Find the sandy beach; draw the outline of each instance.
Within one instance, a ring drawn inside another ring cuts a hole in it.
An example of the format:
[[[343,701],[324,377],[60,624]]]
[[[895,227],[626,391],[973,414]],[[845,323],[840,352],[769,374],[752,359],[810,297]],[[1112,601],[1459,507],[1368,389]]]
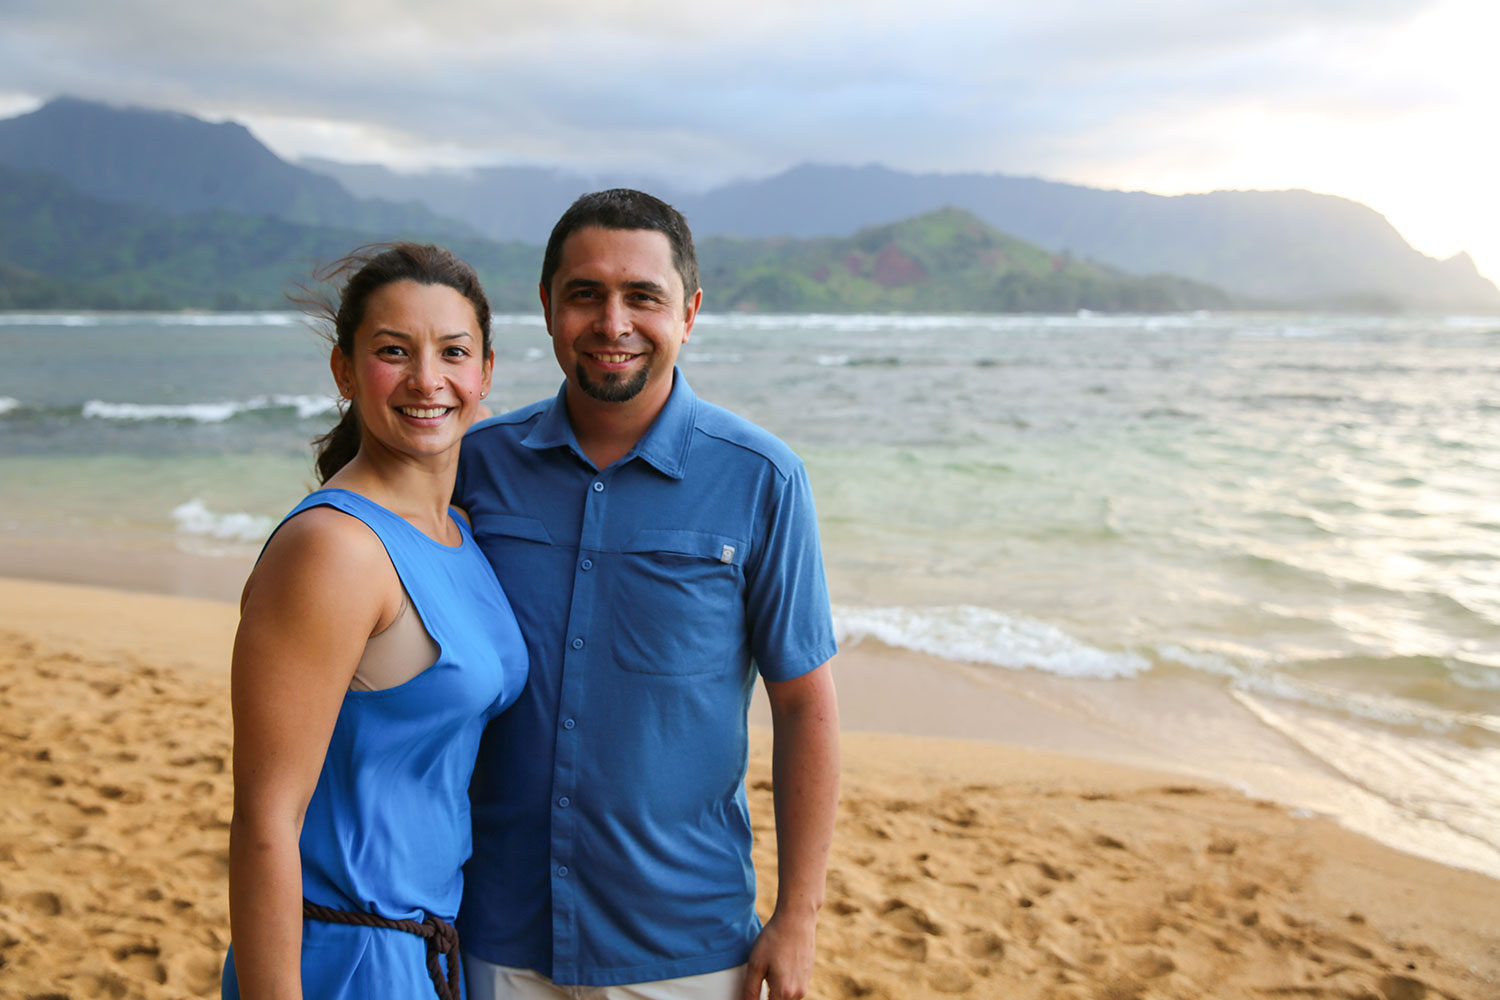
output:
[[[962,677],[937,685],[915,681],[874,648],[841,653],[838,674],[846,725],[844,791],[821,927],[813,996],[825,998],[1219,998],[1316,997],[1491,1000],[1500,995],[1500,881],[1399,853],[1299,809],[1252,798],[1189,771],[1147,767],[1107,735],[1040,719],[1031,703],[1017,703],[1004,729],[1017,745],[865,732],[896,727],[968,737],[979,732],[979,709],[966,714]],[[0,579],[0,753],[7,791],[0,809],[0,996],[30,999],[216,997],[219,963],[227,940],[226,865],[231,789],[227,662],[237,613],[229,602]],[[767,732],[757,730],[748,782],[758,833],[757,862],[765,905],[775,885]]]

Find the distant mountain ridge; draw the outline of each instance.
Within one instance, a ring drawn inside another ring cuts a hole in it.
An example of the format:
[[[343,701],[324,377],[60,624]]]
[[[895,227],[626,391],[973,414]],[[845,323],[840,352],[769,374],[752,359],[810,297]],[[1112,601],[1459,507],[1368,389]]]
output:
[[[229,122],[213,124],[177,112],[118,107],[61,97],[28,114],[0,121],[0,164],[57,175],[81,193],[108,202],[147,206],[177,214],[218,210],[267,215],[307,225],[329,225],[381,234],[415,232],[457,236],[478,235],[473,229],[453,219],[443,218],[414,200],[403,204],[357,197],[332,178],[282,161],[241,125]]]
[[[1037,179],[977,174],[910,174],[875,165],[859,167],[802,165],[769,178],[732,183],[701,193],[681,192],[664,183],[648,188],[683,210],[698,237],[714,236],[807,238],[837,236],[950,207],[966,210],[1004,231],[1057,253],[1067,252],[1137,275],[1172,274],[1217,286],[1249,299],[1291,307],[1439,311],[1500,311],[1500,289],[1478,273],[1467,254],[1440,261],[1419,253],[1376,211],[1349,199],[1303,191],[1229,191],[1173,196],[1099,189]],[[400,174],[381,167],[308,161],[309,168],[327,171],[356,192],[420,200],[439,211],[468,207],[464,219],[491,237],[543,242],[553,221],[577,193],[616,183],[614,179],[516,167]]]
[[[0,123],[0,209],[0,284],[28,300],[59,301],[88,284],[90,301],[171,302],[201,307],[217,302],[263,302],[293,251],[321,259],[371,239],[413,237],[443,241],[491,263],[501,299],[533,305],[536,249],[559,214],[581,192],[624,183],[653,190],[684,209],[699,240],[706,274],[713,269],[711,308],[788,309],[1052,310],[1086,300],[1103,309],[1290,308],[1383,311],[1500,312],[1500,293],[1463,255],[1441,262],[1417,253],[1377,212],[1346,199],[1306,192],[1232,192],[1166,197],[995,175],[912,175],[880,167],[799,167],[773,177],[692,194],[626,176],[595,178],[559,170],[502,167],[401,176],[383,167],[317,164],[340,179],[283,162],[240,125],[206,123],[185,114],[104,105],[64,98]],[[220,299],[170,276],[169,257],[180,270],[222,288]],[[203,260],[170,254],[198,243]],[[948,251],[970,243],[974,260]],[[246,247],[209,245],[215,240],[252,242]],[[959,222],[949,209],[976,217]],[[51,205],[55,220],[36,210]]]
[[[1466,254],[1441,262],[1414,250],[1380,213],[1349,199],[1303,191],[1229,191],[1173,196],[1103,190],[1036,179],[974,174],[907,174],[877,166],[847,167],[802,166],[765,180],[731,184],[683,202],[697,232],[809,236],[845,232],[872,224],[872,213],[904,218],[948,206],[963,208],[1004,231],[1055,251],[1069,251],[1136,274],[1168,273],[1217,285],[1236,294],[1282,303],[1444,309],[1478,305],[1500,309],[1500,290],[1479,274]]]
[[[269,216],[226,212],[168,213],[147,207],[106,202],[81,194],[54,175],[0,166],[0,308],[207,309],[286,309],[285,293],[315,270],[369,238],[357,231],[304,225]],[[788,311],[1075,311],[1079,309],[1149,311],[1231,307],[1237,304],[1222,291],[1171,278],[1143,279],[1050,253],[993,229],[967,213],[950,210],[840,238],[797,240],[705,238],[698,249],[711,310]],[[461,238],[444,242],[476,267],[496,311],[534,312],[541,247]]]
[[[285,309],[295,284],[310,281],[313,271],[372,239],[372,234],[352,229],[306,225],[267,215],[220,211],[171,213],[148,207],[108,202],[80,193],[55,175],[0,166],[0,309]],[[535,303],[537,248],[461,237],[443,241],[475,265],[495,308],[502,310],[531,309]]]

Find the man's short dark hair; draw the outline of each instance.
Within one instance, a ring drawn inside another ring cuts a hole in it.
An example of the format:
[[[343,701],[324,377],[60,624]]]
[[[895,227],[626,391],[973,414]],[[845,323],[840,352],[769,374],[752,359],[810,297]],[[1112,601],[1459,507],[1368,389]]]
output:
[[[554,226],[545,249],[541,274],[541,284],[550,293],[552,280],[560,264],[562,247],[567,237],[584,228],[597,227],[612,230],[644,230],[660,232],[667,237],[672,251],[673,263],[682,280],[685,304],[699,289],[698,266],[692,236],[686,220],[674,207],[649,194],[628,188],[616,188],[583,195],[572,204]]]

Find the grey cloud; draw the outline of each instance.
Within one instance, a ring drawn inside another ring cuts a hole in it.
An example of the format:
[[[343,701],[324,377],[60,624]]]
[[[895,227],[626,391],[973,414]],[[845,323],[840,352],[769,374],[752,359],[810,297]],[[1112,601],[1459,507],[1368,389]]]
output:
[[[705,179],[775,170],[799,161],[856,162],[879,160],[907,168],[1014,169],[1078,130],[1107,130],[1119,120],[1180,114],[1250,94],[1266,102],[1315,98],[1344,108],[1375,106],[1411,86],[1354,84],[1316,59],[1321,40],[1398,25],[1432,4],[1429,0],[1222,0],[1212,4],[1187,0],[1055,0],[1043,6],[931,0],[915,15],[910,3],[770,0],[733,9],[683,0],[637,5],[595,0],[559,5],[438,0],[418,6],[396,0],[251,0],[231,5],[185,5],[175,1],[45,3],[8,2],[0,48],[0,89],[49,96],[57,93],[222,114],[343,121],[409,137],[411,142],[464,144],[495,160],[550,160],[584,168],[630,167]]]

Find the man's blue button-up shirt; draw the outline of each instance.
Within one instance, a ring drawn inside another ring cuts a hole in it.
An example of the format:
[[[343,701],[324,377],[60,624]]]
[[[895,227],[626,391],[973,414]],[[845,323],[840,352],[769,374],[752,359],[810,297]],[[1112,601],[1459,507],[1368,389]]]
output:
[[[530,679],[518,701],[490,725],[482,744],[472,790],[475,836],[459,926],[466,950],[493,963],[536,970],[560,984],[612,985],[700,974],[743,963],[759,930],[744,779],[747,762],[746,714],[757,668],[770,682],[796,678],[830,659],[836,649],[812,497],[803,464],[780,440],[727,411],[699,400],[676,371],[673,392],[651,428],[626,457],[600,471],[582,454],[568,420],[564,395],[476,424],[463,443],[456,496],[509,595],[531,654]]]

